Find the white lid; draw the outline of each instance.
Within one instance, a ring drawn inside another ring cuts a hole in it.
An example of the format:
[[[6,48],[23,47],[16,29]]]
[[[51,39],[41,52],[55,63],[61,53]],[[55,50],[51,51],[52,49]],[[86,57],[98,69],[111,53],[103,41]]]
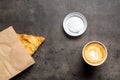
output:
[[[87,21],[85,17],[81,14],[77,12],[73,12],[69,14],[65,17],[65,18],[63,22],[63,27],[66,33],[71,36],[78,36],[82,35],[85,31],[87,27]]]

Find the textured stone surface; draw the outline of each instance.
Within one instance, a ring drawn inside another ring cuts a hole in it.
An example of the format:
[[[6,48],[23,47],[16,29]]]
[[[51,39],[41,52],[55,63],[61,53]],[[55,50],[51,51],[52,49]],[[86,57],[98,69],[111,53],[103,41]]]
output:
[[[0,31],[6,28],[10,25],[14,26],[14,30],[15,29],[17,33],[23,33],[37,35],[41,35],[45,37],[46,37],[46,41],[44,43],[33,56],[36,62],[36,64],[32,66],[18,75],[12,79],[10,80],[120,80],[120,0],[0,0]],[[89,66],[83,61],[81,53],[84,45],[91,40],[97,40],[105,44],[108,49],[108,57],[105,63],[102,65],[98,67],[93,67]],[[75,11],[80,12],[86,16],[88,22],[88,26],[87,30],[82,36],[75,38],[70,37],[65,34],[62,28],[62,22],[65,16],[69,13]]]

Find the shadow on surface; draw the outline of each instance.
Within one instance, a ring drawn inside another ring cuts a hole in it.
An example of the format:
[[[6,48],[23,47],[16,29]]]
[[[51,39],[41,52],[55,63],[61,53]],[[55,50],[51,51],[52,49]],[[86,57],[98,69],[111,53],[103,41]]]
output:
[[[82,60],[82,74],[83,78],[87,79],[85,78],[90,79],[94,76],[96,68],[97,67],[91,66],[89,65]]]
[[[97,69],[97,67],[91,66],[87,64],[87,63],[82,60],[81,59],[81,64],[80,64],[78,69],[77,72],[76,72],[72,74],[74,77],[75,78],[78,80],[80,79],[85,80],[92,80],[96,73],[95,72]]]

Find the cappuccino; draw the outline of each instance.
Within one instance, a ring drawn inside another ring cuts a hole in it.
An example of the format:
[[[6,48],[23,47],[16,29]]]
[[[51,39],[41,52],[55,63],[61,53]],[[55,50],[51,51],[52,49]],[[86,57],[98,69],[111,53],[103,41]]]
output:
[[[97,41],[92,41],[85,45],[84,49],[83,47],[83,50],[82,54],[85,61],[86,62],[90,65],[95,66],[97,66],[101,64],[106,60],[107,54],[107,50],[105,46],[101,43]]]

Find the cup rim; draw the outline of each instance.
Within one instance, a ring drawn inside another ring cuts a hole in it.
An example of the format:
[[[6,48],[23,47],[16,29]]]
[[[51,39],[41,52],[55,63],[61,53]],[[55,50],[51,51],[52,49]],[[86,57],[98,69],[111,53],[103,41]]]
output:
[[[108,56],[108,52],[106,46],[104,44],[99,41],[88,41],[90,42],[86,43],[82,50],[82,56],[85,62],[90,65],[93,66],[98,66],[104,63],[106,60]],[[84,50],[88,44],[92,43],[95,42],[96,42],[100,44],[104,47],[106,54],[105,58],[104,59],[101,63],[97,64],[94,64],[90,63],[85,59],[84,54]]]
[[[64,19],[63,22],[63,28],[66,34],[68,34],[70,36],[76,37],[81,35],[85,32],[87,28],[87,23],[88,25],[86,17],[82,14],[78,12],[72,12],[68,14],[67,14]],[[73,33],[70,31],[69,30],[67,26],[66,25],[66,21],[70,18],[75,16],[81,18],[82,22],[83,20],[84,26],[83,30],[78,32],[79,33]]]

